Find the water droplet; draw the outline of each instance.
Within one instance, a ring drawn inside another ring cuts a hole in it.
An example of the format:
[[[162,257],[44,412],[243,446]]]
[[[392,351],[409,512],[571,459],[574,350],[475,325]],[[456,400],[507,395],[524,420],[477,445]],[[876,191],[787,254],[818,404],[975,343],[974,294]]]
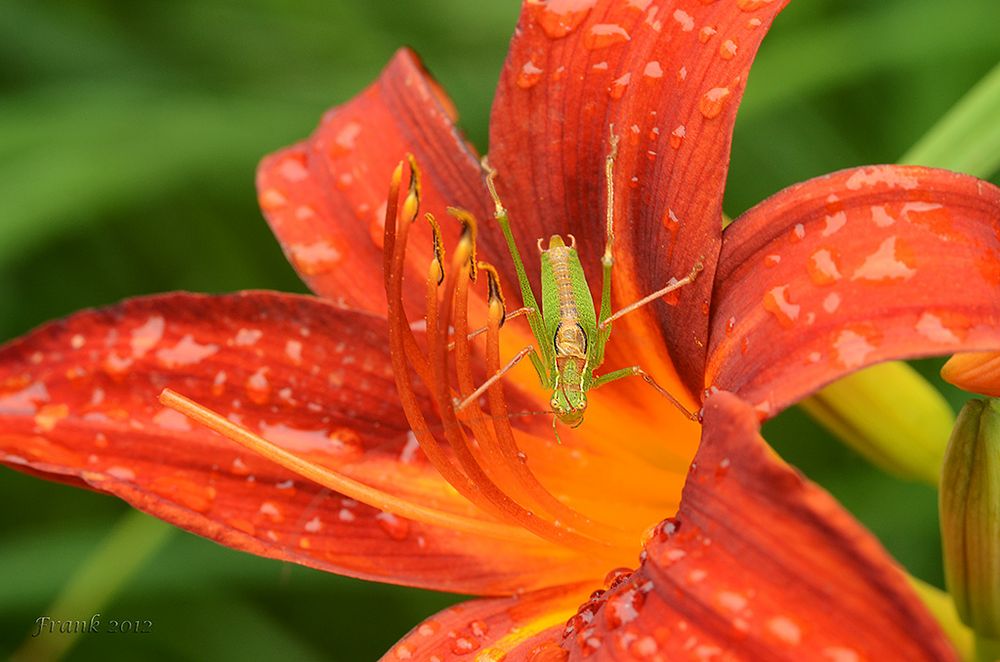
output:
[[[149,485],[149,489],[153,492],[184,507],[203,514],[209,510],[216,496],[215,488],[182,476],[170,475],[163,475],[158,477]]]
[[[641,659],[653,657],[659,651],[659,646],[656,640],[651,635],[644,635],[637,638],[629,644],[628,649],[629,653],[634,657]]]
[[[60,421],[68,417],[70,412],[68,405],[60,403],[61,404],[46,404],[41,407],[34,416],[34,422],[42,432],[51,432]]]
[[[427,637],[435,635],[440,629],[440,623],[432,619],[424,622],[418,627],[417,631],[420,636]]]
[[[106,471],[107,474],[117,479],[125,481],[134,481],[136,476],[133,470],[129,468],[120,466],[111,466]]]
[[[214,376],[212,387],[212,394],[216,396],[221,395],[224,391],[227,378],[225,371],[220,371]]]
[[[828,249],[824,248],[813,253],[807,263],[807,269],[810,277],[815,284],[820,285],[828,285],[833,283],[842,278],[839,266],[839,255],[835,249]]]
[[[173,348],[162,348],[156,352],[155,356],[165,367],[172,368],[196,364],[213,355],[219,350],[219,346],[215,344],[201,344],[194,340],[192,334],[186,334]]]
[[[392,651],[397,660],[408,660],[413,659],[416,648],[407,643],[403,643],[396,646]]]
[[[346,190],[354,183],[354,177],[352,173],[348,172],[344,172],[336,177],[335,184],[338,190]]]
[[[655,539],[660,542],[666,541],[666,540],[680,531],[682,524],[680,520],[672,517],[668,517],[657,526],[654,532]],[[707,393],[705,397],[709,397]]]
[[[793,645],[798,645],[801,640],[801,631],[797,624],[787,617],[779,616],[770,619],[767,624],[768,630],[786,644]]]
[[[533,12],[534,17],[547,36],[553,39],[563,38],[575,30],[585,19],[598,0],[543,0],[539,2],[528,3],[529,10]]]
[[[302,342],[295,340],[287,340],[285,346],[285,355],[296,365],[302,364],[302,352],[303,346]]]
[[[630,40],[630,36],[626,30],[621,26],[616,24],[606,24],[602,23],[591,26],[584,36],[583,43],[584,47],[590,50],[595,50],[604,48]]]
[[[263,331],[256,329],[252,329],[240,328],[231,342],[236,346],[242,347],[255,345],[263,335]]]
[[[183,414],[175,410],[166,408],[162,408],[152,419],[153,423],[164,429],[185,432],[190,431],[192,427],[190,419]]]
[[[698,38],[699,42],[703,44],[707,43],[711,37],[717,34],[717,29],[712,26],[705,26],[699,31]]]
[[[850,648],[839,646],[830,646],[822,649],[821,653],[824,655],[824,659],[828,662],[861,662],[862,659],[856,651]]]
[[[480,638],[489,633],[489,625],[484,620],[475,620],[470,622],[468,626],[473,635]]]
[[[693,30],[695,23],[694,18],[684,10],[680,9],[676,9],[673,14],[673,19],[679,23],[682,31],[689,32]]]
[[[304,180],[309,176],[309,172],[306,166],[305,155],[300,153],[292,153],[282,160],[277,167],[278,173],[286,180],[292,182],[299,182]]]
[[[569,652],[559,646],[555,642],[547,641],[533,648],[528,657],[528,662],[566,662],[569,658]]]
[[[337,268],[342,256],[340,251],[328,241],[321,240],[310,244],[293,244],[288,247],[291,260],[299,271],[308,276],[317,275],[330,272]]]
[[[737,5],[740,10],[746,12],[752,12],[757,10],[770,4],[774,0],[737,0]]]
[[[629,588],[607,599],[604,609],[605,621],[607,626],[612,630],[636,620],[645,600],[645,595],[634,588]]]
[[[364,454],[365,450],[361,439],[357,433],[348,428],[338,428],[329,433],[328,438],[331,443],[330,447],[334,453],[340,456],[354,460],[360,459]]]
[[[846,224],[847,220],[846,212],[841,211],[825,216],[825,226],[821,233],[824,238],[837,232]]]
[[[644,76],[654,79],[660,79],[663,75],[663,71],[659,62],[654,60],[655,61],[649,61],[646,65],[643,72]]]
[[[736,42],[732,39],[727,39],[720,44],[719,55],[724,60],[730,60],[736,55],[738,48]]]
[[[678,69],[677,76],[677,81],[682,83],[685,79],[686,81],[687,73],[686,67],[683,66]]]
[[[274,188],[267,188],[260,192],[258,199],[258,203],[262,210],[269,212],[275,211],[284,207],[287,203],[287,199],[281,192]]]
[[[603,643],[602,638],[595,634],[589,634],[588,636],[582,637],[578,644],[582,655],[586,657],[595,653],[602,647]]]
[[[711,89],[702,96],[699,102],[699,109],[701,113],[705,118],[710,119],[717,117],[721,112],[730,94],[729,87],[716,87]]]
[[[934,342],[946,344],[954,344],[960,342],[960,339],[948,328],[944,326],[941,319],[937,316],[928,312],[924,312],[918,321],[915,327],[916,331]]]
[[[824,299],[822,305],[823,309],[828,313],[832,313],[836,311],[840,304],[841,298],[839,294],[835,292],[830,292]]]
[[[763,305],[766,310],[774,315],[783,327],[788,328],[793,326],[799,315],[801,308],[800,304],[794,304],[789,301],[787,297],[787,293],[788,285],[771,288],[766,292],[763,301]]]
[[[633,573],[632,569],[625,567],[619,567],[613,569],[607,573],[602,584],[609,590],[613,590],[629,579]]]
[[[516,81],[517,86],[523,89],[528,89],[536,85],[541,79],[544,70],[535,65],[533,61],[529,60],[522,67],[517,76]]]
[[[748,29],[753,30],[759,27],[762,23],[761,19],[755,17],[748,20],[746,25]]]
[[[730,317],[727,321],[725,327],[725,331],[726,335],[731,335],[734,330],[736,325],[736,321],[735,317]]]
[[[865,280],[878,282],[888,280],[905,280],[914,276],[917,272],[913,267],[913,253],[902,242],[898,242],[896,237],[889,237],[882,242],[876,252],[866,257],[864,262],[853,273],[852,280]]]
[[[258,512],[274,523],[280,523],[284,521],[284,515],[280,508],[277,505],[270,501],[264,501],[259,508]]]
[[[388,536],[394,540],[400,541],[406,539],[409,534],[410,528],[410,524],[408,520],[398,517],[392,513],[383,511],[377,514],[375,518],[378,525]]]
[[[804,239],[805,235],[805,226],[801,223],[796,223],[790,233],[789,238],[792,243],[797,243]]]
[[[330,149],[330,155],[334,157],[344,156],[355,149],[357,143],[357,139],[361,132],[362,128],[361,124],[357,122],[349,122],[339,130]]]
[[[253,402],[259,405],[265,404],[269,399],[271,391],[271,386],[266,376],[268,369],[267,367],[262,367],[249,376],[245,383],[245,388],[248,398]]]
[[[451,649],[452,652],[457,655],[463,655],[468,654],[478,649],[480,646],[479,642],[469,637],[462,636],[458,636],[452,640]]]
[[[624,94],[630,81],[630,73],[626,72],[625,74],[614,80],[608,89],[608,93],[611,98],[616,100],[621,98]]]
[[[679,125],[671,132],[669,140],[670,146],[674,149],[679,149],[683,141],[686,134],[686,129],[684,125]]]
[[[846,369],[853,369],[862,366],[866,361],[868,355],[876,349],[874,342],[876,340],[874,331],[862,329],[855,330],[845,329],[840,332],[833,345],[837,355],[835,360]]]

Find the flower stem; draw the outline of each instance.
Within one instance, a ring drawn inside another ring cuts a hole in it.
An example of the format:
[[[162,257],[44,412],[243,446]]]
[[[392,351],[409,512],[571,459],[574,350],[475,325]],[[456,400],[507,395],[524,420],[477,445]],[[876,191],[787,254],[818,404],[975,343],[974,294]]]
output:
[[[172,535],[174,528],[139,511],[131,510],[120,517],[112,530],[77,568],[56,598],[40,616],[59,621],[90,621],[101,611],[128,580]],[[80,638],[90,633],[70,634],[58,633],[58,627],[51,633],[46,629],[34,630],[13,655],[11,660],[56,660],[64,656]],[[106,624],[108,618],[98,618],[100,622]]]
[[[984,178],[992,177],[1000,168],[1000,64],[997,64],[910,149],[901,158],[899,162],[905,164],[916,164],[951,169]]]
[[[977,635],[975,639],[975,660],[978,662],[997,662],[1000,658],[1000,641]]]

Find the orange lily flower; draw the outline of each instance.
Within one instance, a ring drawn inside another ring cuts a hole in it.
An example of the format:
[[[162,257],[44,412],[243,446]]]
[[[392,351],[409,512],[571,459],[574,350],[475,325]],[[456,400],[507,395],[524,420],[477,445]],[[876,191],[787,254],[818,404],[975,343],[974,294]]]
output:
[[[448,610],[418,625],[386,658],[423,660],[704,659],[952,659],[955,653],[881,546],[828,496],[776,459],[759,436],[758,422],[849,371],[886,359],[1000,348],[1000,189],[973,178],[920,167],[873,166],[836,173],[786,189],[752,209],[721,233],[721,199],[735,114],[756,48],[784,1],[531,0],[525,5],[499,85],[491,129],[491,161],[523,255],[531,255],[537,238],[573,233],[592,284],[598,281],[604,238],[604,165],[609,125],[622,134],[616,170],[615,302],[635,302],[701,261],[705,270],[670,303],[649,305],[617,322],[607,356],[608,370],[638,363],[692,409],[704,405],[703,426],[688,421],[640,379],[595,390],[584,424],[554,440],[548,423],[515,414],[540,407],[538,389],[518,372],[488,390],[489,407],[454,415],[451,397],[471,390],[529,337],[516,320],[499,329],[498,302],[469,284],[470,237],[445,239],[460,259],[438,260],[429,223],[415,222],[417,190],[398,202],[399,160],[407,151],[424,168],[419,207],[438,213],[457,204],[484,220],[493,212],[477,158],[454,127],[454,109],[411,52],[401,51],[369,90],[328,114],[310,139],[264,159],[257,177],[262,208],[290,260],[318,297],[255,291],[223,296],[175,294],[135,299],[47,325],[0,349],[0,462],[21,471],[114,494],[142,510],[231,547],[356,577],[485,596]],[[516,290],[503,240],[494,223],[482,222],[475,245],[508,295]],[[156,400],[165,387],[185,395],[165,398],[231,438],[225,439]],[[479,318],[487,321],[486,352],[463,339]]]

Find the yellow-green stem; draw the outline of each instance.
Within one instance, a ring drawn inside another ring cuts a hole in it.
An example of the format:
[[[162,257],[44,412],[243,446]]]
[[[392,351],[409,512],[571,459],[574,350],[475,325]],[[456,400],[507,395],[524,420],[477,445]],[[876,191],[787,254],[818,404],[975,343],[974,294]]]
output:
[[[37,617],[63,621],[71,620],[92,622],[110,602],[117,592],[145,562],[159,550],[176,529],[139,511],[130,510],[119,519],[112,530],[77,568],[54,601]],[[51,633],[33,623],[32,631],[12,657],[13,661],[57,660],[64,656],[81,637],[91,636],[91,632],[72,634],[55,632]],[[107,616],[97,618],[103,631],[108,626]]]

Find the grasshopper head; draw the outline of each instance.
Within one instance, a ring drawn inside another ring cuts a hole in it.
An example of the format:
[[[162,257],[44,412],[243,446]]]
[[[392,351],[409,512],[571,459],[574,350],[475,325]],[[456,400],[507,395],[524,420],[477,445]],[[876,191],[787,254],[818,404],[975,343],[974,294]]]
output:
[[[586,394],[581,390],[571,390],[560,388],[554,392],[550,404],[557,418],[566,425],[573,428],[577,427],[583,422],[583,418],[587,405]]]

